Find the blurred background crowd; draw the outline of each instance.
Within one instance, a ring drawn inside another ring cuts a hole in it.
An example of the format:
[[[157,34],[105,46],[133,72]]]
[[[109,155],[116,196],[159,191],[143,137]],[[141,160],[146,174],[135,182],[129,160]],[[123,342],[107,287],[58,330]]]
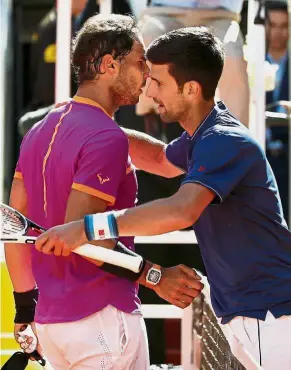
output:
[[[5,155],[4,200],[9,190],[21,139],[31,126],[45,115],[55,103],[56,28],[57,24],[57,14],[56,5],[53,0],[13,0],[12,5],[12,17],[9,36],[9,59],[7,95],[5,141]],[[238,0],[206,0],[202,1],[184,0],[113,0],[112,9],[113,13],[132,14],[138,21],[146,44],[150,43],[156,36],[173,29],[185,26],[207,25],[213,28],[215,32],[224,42],[227,55],[226,64],[216,97],[223,100],[232,112],[236,116],[247,126],[249,121],[249,80],[247,72],[247,59],[244,49],[246,43],[247,25],[248,1]],[[266,118],[266,151],[277,180],[282,200],[285,217],[288,222],[289,154],[288,114],[290,110],[289,97],[288,8],[286,0],[266,0],[266,52],[265,59],[274,74],[273,87],[265,91],[267,113]],[[163,124],[156,113],[154,104],[142,96],[138,105],[123,107],[116,113],[116,121],[122,126],[148,133],[166,142],[170,142],[182,133],[179,124]],[[179,331],[173,323],[165,325],[164,320],[155,320],[147,323],[152,363],[176,362],[175,348],[179,348]],[[158,198],[168,197],[177,191],[181,178],[166,179],[138,171],[139,192],[138,199],[139,204]],[[151,248],[151,258],[166,265],[173,265],[179,263],[187,263],[190,255],[196,262],[195,267],[203,271],[203,265],[198,251],[186,245],[178,249],[171,248],[171,253],[167,253],[167,245],[155,249]],[[101,0],[72,0],[72,36],[76,33],[88,18],[98,12]],[[159,298],[149,291],[141,290],[142,303],[159,303]],[[76,90],[76,83],[72,76],[71,87],[71,97]],[[166,349],[172,349],[172,354],[167,353]],[[172,335],[163,335],[171,330]],[[150,253],[145,248],[144,254]]]

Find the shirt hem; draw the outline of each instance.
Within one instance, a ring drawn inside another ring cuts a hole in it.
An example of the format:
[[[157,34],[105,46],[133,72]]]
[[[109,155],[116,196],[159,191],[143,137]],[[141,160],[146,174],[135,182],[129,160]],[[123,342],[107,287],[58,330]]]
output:
[[[183,185],[187,183],[196,183],[201,185],[205,187],[214,192],[219,199],[222,204],[223,202],[223,198],[217,190],[216,190],[212,187],[211,186],[204,183],[200,181],[196,180],[186,180],[188,181],[183,181],[181,185]]]
[[[23,176],[21,172],[19,171],[15,171],[14,175],[14,179],[15,178],[23,180]]]
[[[269,308],[265,310],[263,310],[259,312],[257,310],[251,311],[247,311],[239,312],[235,314],[228,316],[223,316],[221,319],[221,324],[225,325],[226,324],[227,324],[232,320],[237,317],[245,317],[259,320],[264,321],[268,312],[271,312],[273,316],[277,319],[284,315],[291,316],[291,308],[289,307],[285,309],[280,309],[279,313],[276,309]]]
[[[116,198],[110,195],[93,188],[86,185],[81,184],[77,183],[73,183],[72,188],[79,191],[92,195],[106,201],[110,206],[113,206],[115,204]]]
[[[134,309],[126,309],[122,307],[121,307],[117,304],[109,302],[90,310],[90,311],[74,315],[69,316],[69,317],[65,316],[53,317],[55,315],[51,314],[48,316],[38,315],[36,312],[35,322],[39,324],[45,324],[62,323],[73,322],[81,320],[89,316],[102,310],[108,306],[109,305],[113,306],[116,309],[125,313],[132,314],[138,314],[142,315],[142,311],[140,306]]]

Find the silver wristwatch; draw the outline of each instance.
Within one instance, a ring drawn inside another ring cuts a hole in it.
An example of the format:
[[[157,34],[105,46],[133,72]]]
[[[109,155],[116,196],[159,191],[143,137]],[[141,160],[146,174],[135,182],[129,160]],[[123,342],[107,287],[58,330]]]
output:
[[[146,277],[146,286],[156,286],[160,281],[162,274],[161,268],[159,265],[155,265],[155,263],[148,271]]]

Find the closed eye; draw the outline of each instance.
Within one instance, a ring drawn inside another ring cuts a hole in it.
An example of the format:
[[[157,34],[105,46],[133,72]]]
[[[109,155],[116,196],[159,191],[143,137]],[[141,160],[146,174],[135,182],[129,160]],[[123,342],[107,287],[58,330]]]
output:
[[[155,81],[158,85],[159,86],[163,84],[158,80],[152,77],[151,78],[150,76],[151,80]]]

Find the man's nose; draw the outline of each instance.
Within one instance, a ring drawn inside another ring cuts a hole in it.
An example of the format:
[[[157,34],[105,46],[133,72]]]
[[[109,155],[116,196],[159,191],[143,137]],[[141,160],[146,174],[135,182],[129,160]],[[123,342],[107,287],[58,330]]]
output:
[[[145,88],[145,95],[150,98],[154,98],[155,94],[155,93],[151,78],[149,77],[147,80]]]

